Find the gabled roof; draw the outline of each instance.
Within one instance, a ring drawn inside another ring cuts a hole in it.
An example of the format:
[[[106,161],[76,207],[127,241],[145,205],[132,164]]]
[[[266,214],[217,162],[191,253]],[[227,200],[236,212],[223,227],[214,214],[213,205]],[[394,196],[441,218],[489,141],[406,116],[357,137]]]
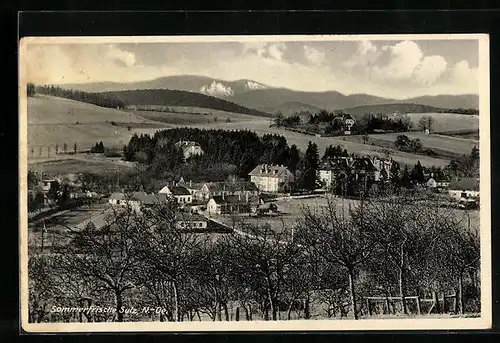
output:
[[[112,193],[109,199],[116,200],[125,200],[125,195],[124,193],[114,192],[116,193]]]
[[[173,145],[182,149],[183,149],[184,153],[189,147],[199,147],[201,150],[201,146],[199,143],[192,141],[187,141],[181,140],[176,143]]]
[[[174,196],[191,195],[191,194],[187,188],[183,186],[173,186],[175,187],[171,187],[170,190]]]
[[[348,160],[344,158],[339,158],[337,159],[329,159],[325,160],[320,164],[319,169],[320,170],[333,170],[346,169],[349,165]]]
[[[364,158],[360,158],[355,160],[353,163],[353,168],[357,169],[358,170],[362,169],[366,171],[373,171],[377,170],[373,163],[374,162],[370,159],[365,157]]]
[[[291,174],[291,173],[286,166],[274,165],[261,164],[257,166],[248,174],[251,176],[258,176],[275,177],[279,177],[285,173],[287,173]]]
[[[190,221],[192,222],[207,221],[207,218],[202,215],[195,213],[176,213],[175,218],[176,221]]]
[[[464,191],[468,190],[473,191],[479,191],[480,187],[479,186],[479,179],[475,178],[464,178],[456,181],[452,181],[449,186],[450,191],[451,190],[460,190]]]
[[[347,113],[342,113],[344,114],[340,114],[335,117],[334,116],[334,120],[344,120],[344,121],[348,119],[353,119],[354,121],[354,119],[351,115]]]
[[[222,196],[213,196],[212,198],[215,202],[215,203],[220,205],[225,204],[257,204],[261,201],[260,200],[258,196],[254,195],[248,197],[248,201],[247,203],[247,198],[245,196],[241,196],[241,199],[239,196],[233,195],[225,195],[224,197]]]
[[[138,201],[144,204],[152,204],[160,202],[166,202],[168,199],[166,194],[148,194],[145,192],[132,192],[131,194],[127,194],[116,192],[111,194],[110,199],[119,200],[125,200]]]
[[[258,191],[258,189],[253,182],[245,181],[239,181],[235,182],[229,181],[223,181],[221,182],[212,182],[206,184],[208,188],[211,192],[226,191],[230,192],[243,191]]]

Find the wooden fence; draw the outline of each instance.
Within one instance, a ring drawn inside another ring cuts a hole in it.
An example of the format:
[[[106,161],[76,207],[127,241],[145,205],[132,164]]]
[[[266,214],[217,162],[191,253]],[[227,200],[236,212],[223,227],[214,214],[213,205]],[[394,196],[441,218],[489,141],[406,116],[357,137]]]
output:
[[[407,306],[408,313],[415,313],[418,315],[424,314],[458,312],[458,293],[446,295],[440,298],[435,295],[434,298],[422,298],[419,296],[407,296],[404,298]],[[385,297],[381,296],[377,297],[365,297],[366,307],[369,315],[378,314],[397,314],[397,312],[403,312],[397,308],[402,308],[402,297],[398,296],[389,296]]]

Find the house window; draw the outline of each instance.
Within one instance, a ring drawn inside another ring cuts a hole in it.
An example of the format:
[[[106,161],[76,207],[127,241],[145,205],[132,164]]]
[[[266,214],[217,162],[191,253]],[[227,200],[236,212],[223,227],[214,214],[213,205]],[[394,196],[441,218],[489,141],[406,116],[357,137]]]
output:
[[[466,198],[468,196],[466,192],[462,192],[461,194],[461,198],[462,197]]]

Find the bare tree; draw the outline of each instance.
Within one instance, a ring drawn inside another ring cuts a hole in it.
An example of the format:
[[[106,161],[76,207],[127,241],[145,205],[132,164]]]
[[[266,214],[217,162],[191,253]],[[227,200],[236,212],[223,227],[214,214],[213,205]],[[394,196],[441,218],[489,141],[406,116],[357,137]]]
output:
[[[107,217],[103,226],[98,228],[91,222],[83,229],[79,231],[73,229],[72,234],[73,238],[63,253],[62,262],[67,270],[71,270],[82,279],[88,278],[96,280],[100,286],[113,294],[116,311],[117,321],[121,322],[124,318],[123,301],[125,292],[135,287],[134,281],[136,272],[139,267],[139,262],[137,245],[132,236],[136,215],[129,207],[122,210],[117,210]]]
[[[271,312],[272,320],[279,320],[279,307],[284,295],[285,285],[284,285],[286,274],[290,269],[295,267],[293,262],[300,253],[300,246],[290,239],[286,230],[274,230],[267,224],[260,227],[248,224],[245,229],[246,234],[233,234],[228,237],[228,243],[231,248],[231,258],[233,262],[234,272],[243,275],[248,275],[246,287],[253,288],[258,295],[260,290],[264,296],[262,299],[262,307],[265,318],[268,307]]]
[[[204,237],[190,231],[189,228],[181,229],[176,224],[175,214],[177,205],[174,201],[167,203],[158,203],[153,205],[146,215],[140,217],[137,223],[134,239],[138,248],[138,254],[143,264],[147,266],[152,273],[157,273],[153,276],[161,280],[165,280],[171,288],[174,304],[173,321],[181,321],[183,316],[181,303],[183,298],[181,291],[182,283],[187,279],[197,262],[197,251],[203,248],[206,243]]]
[[[303,210],[304,220],[301,224],[300,236],[302,239],[306,248],[313,254],[317,255],[326,264],[334,264],[344,269],[347,273],[348,277],[351,308],[354,319],[358,319],[358,310],[356,304],[356,300],[355,279],[360,266],[370,257],[373,249],[373,245],[365,231],[365,223],[363,217],[353,218],[344,206],[344,201],[342,198],[340,212],[338,208],[339,203],[332,198],[328,198],[327,203],[323,209],[312,209],[306,206]],[[364,213],[363,207],[359,209],[359,214]],[[332,289],[336,289],[336,285],[332,285]]]
[[[388,262],[390,267],[394,268],[398,275],[399,292],[404,313],[408,314],[406,300],[408,283],[412,277],[418,284],[418,279],[423,277],[424,270],[431,267],[432,261],[428,258],[438,242],[437,234],[451,214],[440,210],[436,203],[423,199],[419,199],[415,193],[405,192],[399,195],[393,193],[389,188],[385,193],[371,200],[367,203],[365,215],[372,241],[377,243],[378,249],[377,253],[380,260]],[[390,268],[384,268],[389,273],[388,278],[393,273]]]
[[[480,245],[479,228],[471,226],[467,212],[462,218],[456,216],[450,218],[443,223],[440,232],[440,243],[435,252],[435,261],[441,265],[440,272],[441,279],[455,283],[458,297],[458,301],[457,305],[459,313],[463,314],[465,312],[464,285],[464,275],[468,270],[473,271],[479,269],[480,255]]]
[[[433,118],[429,116],[424,116],[419,119],[419,124],[418,122],[419,127],[422,131],[429,130],[427,131],[431,132],[434,121],[434,118]]]

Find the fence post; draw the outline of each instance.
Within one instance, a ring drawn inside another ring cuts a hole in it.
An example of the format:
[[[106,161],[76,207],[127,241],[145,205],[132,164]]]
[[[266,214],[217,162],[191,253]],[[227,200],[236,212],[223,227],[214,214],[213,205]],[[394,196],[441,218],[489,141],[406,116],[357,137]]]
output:
[[[371,308],[370,306],[370,302],[369,298],[366,298],[366,303],[369,316],[373,315],[372,314]]]
[[[389,298],[390,297],[386,296],[386,302],[387,314],[391,314],[390,305]]]
[[[418,296],[416,297],[417,311],[418,315],[421,315],[421,305],[420,296]]]
[[[442,313],[446,313],[447,311],[446,296],[446,295],[443,291],[443,300]]]

